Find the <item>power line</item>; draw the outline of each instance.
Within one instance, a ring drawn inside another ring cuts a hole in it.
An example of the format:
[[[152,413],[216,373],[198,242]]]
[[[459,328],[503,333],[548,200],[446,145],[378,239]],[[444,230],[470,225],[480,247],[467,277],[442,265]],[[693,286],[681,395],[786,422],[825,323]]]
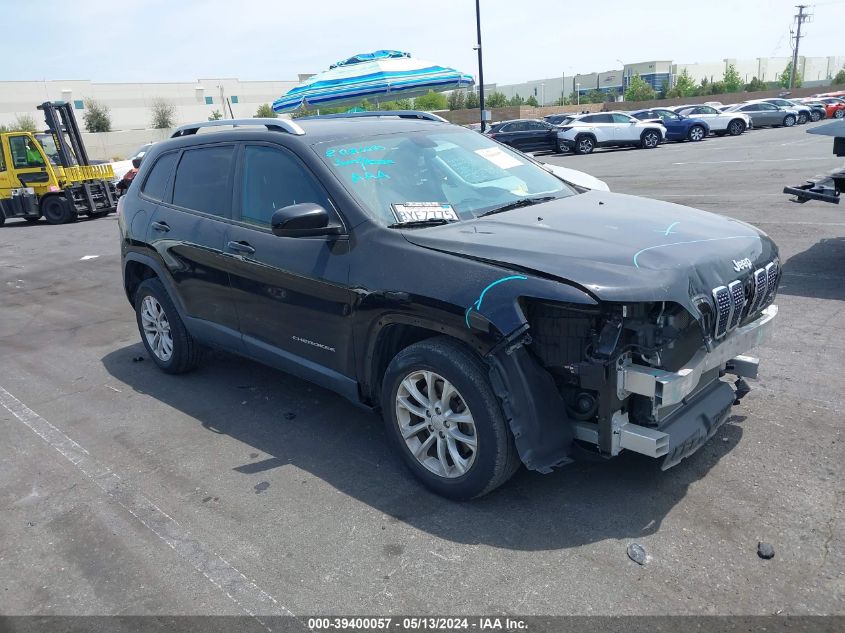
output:
[[[790,78],[789,88],[792,89],[794,88],[797,69],[798,57],[801,34],[801,30],[802,24],[812,18],[812,14],[804,13],[804,9],[806,9],[808,5],[796,5],[799,11],[794,17],[797,24],[796,32],[794,37],[793,56]]]

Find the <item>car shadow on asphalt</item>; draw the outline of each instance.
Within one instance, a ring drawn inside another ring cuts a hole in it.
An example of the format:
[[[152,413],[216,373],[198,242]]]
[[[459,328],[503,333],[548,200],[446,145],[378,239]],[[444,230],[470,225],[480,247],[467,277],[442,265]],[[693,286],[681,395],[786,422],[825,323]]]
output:
[[[783,276],[778,294],[783,294],[813,298],[845,300],[845,275],[842,271],[842,265],[845,260],[845,237],[823,238],[808,249],[789,258],[783,265]]]
[[[223,353],[212,352],[197,371],[183,376],[163,375],[149,359],[140,343],[111,352],[101,360],[109,373],[123,383],[197,420],[200,428],[237,439],[264,455],[233,469],[245,477],[245,490],[265,480],[287,476],[284,466],[291,464],[315,475],[339,491],[375,508],[393,520],[456,543],[481,544],[516,550],[537,550],[570,548],[607,539],[633,539],[655,533],[668,513],[684,498],[691,484],[701,479],[741,440],[743,415],[734,415],[700,451],[663,473],[658,461],[627,452],[609,461],[573,463],[547,476],[521,469],[508,484],[480,499],[464,503],[451,502],[424,490],[390,451],[378,415],[361,409],[333,393],[262,365]],[[132,361],[142,355],[148,362]]]

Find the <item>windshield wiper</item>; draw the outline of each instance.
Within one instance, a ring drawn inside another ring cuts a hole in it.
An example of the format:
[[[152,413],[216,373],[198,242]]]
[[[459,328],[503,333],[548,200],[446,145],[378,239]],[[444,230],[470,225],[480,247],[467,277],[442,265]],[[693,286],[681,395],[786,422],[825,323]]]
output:
[[[434,226],[452,223],[455,221],[453,220],[448,220],[444,218],[430,218],[423,220],[415,220],[403,222],[399,222],[388,225],[388,228],[414,228]]]
[[[540,197],[526,198],[512,202],[490,210],[483,213],[476,217],[483,217],[523,207],[539,204],[557,199],[557,196],[542,196]]]

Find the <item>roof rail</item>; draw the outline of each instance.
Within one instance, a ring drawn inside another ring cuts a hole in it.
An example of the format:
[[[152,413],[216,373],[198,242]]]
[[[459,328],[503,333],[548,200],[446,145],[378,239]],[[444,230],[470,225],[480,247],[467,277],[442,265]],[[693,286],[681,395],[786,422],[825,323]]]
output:
[[[412,110],[378,110],[374,111],[355,112],[320,115],[314,115],[300,118],[300,120],[357,118],[376,117],[395,117],[407,119],[417,119],[449,123],[449,121],[438,115],[429,112]]]
[[[248,118],[246,119],[224,119],[200,122],[183,125],[176,129],[170,137],[173,138],[196,134],[199,129],[209,127],[234,126],[232,127],[249,126],[265,126],[268,130],[273,131],[284,132],[296,135],[304,135],[305,131],[296,123],[286,119],[264,118]]]

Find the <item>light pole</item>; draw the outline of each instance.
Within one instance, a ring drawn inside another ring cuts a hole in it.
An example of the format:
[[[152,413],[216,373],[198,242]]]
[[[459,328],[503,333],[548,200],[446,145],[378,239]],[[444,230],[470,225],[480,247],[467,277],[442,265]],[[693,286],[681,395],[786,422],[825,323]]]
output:
[[[485,130],[484,111],[484,85],[483,72],[482,47],[480,13],[480,0],[476,0],[477,41],[477,45],[476,47],[478,55],[479,81],[479,96],[480,118],[480,126],[482,134]]]
[[[580,105],[580,83],[576,83],[575,85],[576,87],[576,91],[577,105]]]

